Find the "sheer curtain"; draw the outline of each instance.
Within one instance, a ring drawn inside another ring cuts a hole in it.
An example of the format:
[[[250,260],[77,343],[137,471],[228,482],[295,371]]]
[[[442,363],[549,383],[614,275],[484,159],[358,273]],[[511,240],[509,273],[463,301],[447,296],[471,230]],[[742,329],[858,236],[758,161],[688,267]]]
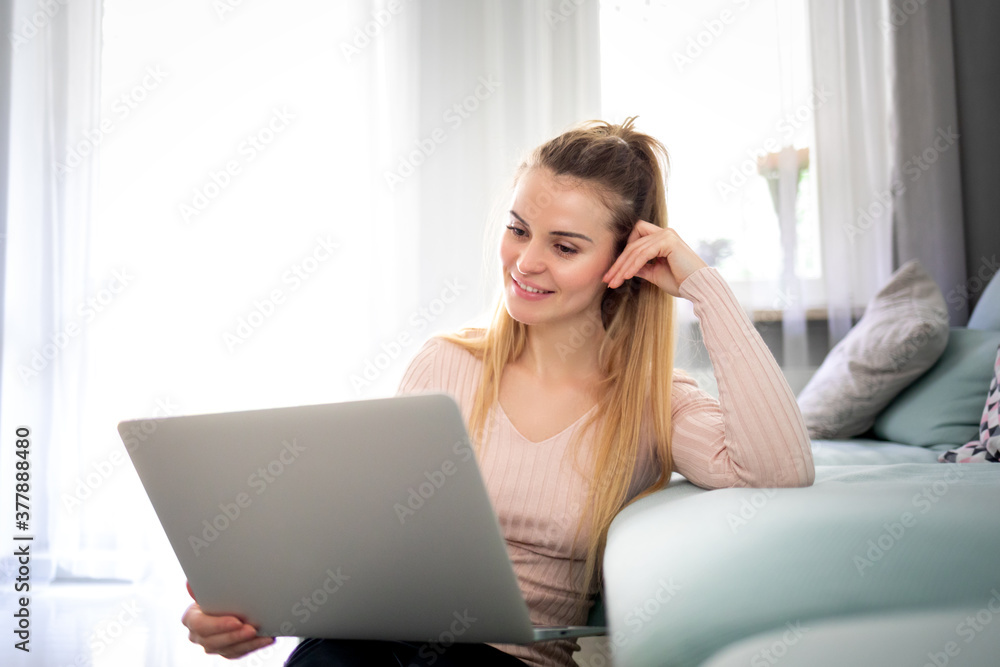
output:
[[[885,1],[845,0],[810,0],[814,78],[833,92],[832,103],[816,111],[820,209],[823,225],[824,264],[847,269],[827,276],[832,345],[851,328],[851,309],[860,310],[896,267],[911,259],[919,258],[947,295],[964,285],[966,275],[955,84],[950,5],[946,2],[906,6]],[[951,324],[962,325],[969,316],[965,299],[949,299]]]
[[[826,281],[831,347],[847,334],[856,316],[893,271],[892,244],[892,224],[895,192],[893,186],[893,129],[896,121],[892,90],[892,31],[888,29],[888,3],[863,0],[809,0],[814,84],[831,92],[829,102],[816,110],[816,156],[824,267],[828,267]]]
[[[27,424],[33,429],[33,527],[52,567],[45,576],[36,557],[35,577],[136,579],[172,558],[115,428],[121,419],[366,398],[392,394],[410,358],[430,335],[478,320],[496,300],[495,232],[487,226],[522,152],[580,119],[598,115],[597,7],[555,2],[327,2],[209,3],[193,0],[156,4],[95,0],[62,4],[14,54],[8,254],[5,266],[3,397],[4,448],[10,425]],[[15,25],[31,20],[37,4],[17,2]],[[38,351],[37,373],[23,380],[17,369],[30,368]]]
[[[61,169],[64,148],[83,139],[87,131],[99,125],[100,40],[101,0],[91,0],[42,6],[30,0],[17,0],[12,4],[10,107],[11,134],[8,159],[6,251],[4,262],[2,417],[5,462],[13,462],[12,429],[23,424],[31,430],[31,520],[28,534],[34,535],[33,581],[44,581],[54,575],[56,563],[51,555],[76,543],[80,533],[58,506],[63,472],[82,464],[83,454],[78,437],[82,420],[83,354],[90,332],[80,311],[88,297],[88,252],[95,169],[94,152],[82,149],[76,169]],[[12,501],[11,475],[2,479],[4,507]]]
[[[638,114],[637,126],[663,141],[672,157],[667,197],[671,226],[725,277],[746,310],[757,323],[793,387],[803,385],[810,361],[807,314],[825,306],[811,159],[814,112],[825,101],[811,78],[806,0],[764,0],[752,3],[653,3],[602,1],[602,112],[614,121]],[[682,300],[678,304],[679,341],[676,365],[694,374],[703,388],[713,392],[715,382],[690,304]]]

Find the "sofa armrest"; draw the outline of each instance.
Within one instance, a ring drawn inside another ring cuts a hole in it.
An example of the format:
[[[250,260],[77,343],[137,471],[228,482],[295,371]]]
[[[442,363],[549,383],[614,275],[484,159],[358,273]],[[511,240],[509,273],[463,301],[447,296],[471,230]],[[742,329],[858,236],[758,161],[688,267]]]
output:
[[[849,615],[984,604],[1000,581],[994,556],[1000,552],[1000,515],[994,509],[1000,485],[1000,467],[929,464],[902,464],[881,466],[817,466],[816,484],[808,488],[703,490],[683,481],[627,507],[611,525],[604,561],[605,597],[611,649],[618,665],[698,665],[719,649],[743,638],[799,622]]]

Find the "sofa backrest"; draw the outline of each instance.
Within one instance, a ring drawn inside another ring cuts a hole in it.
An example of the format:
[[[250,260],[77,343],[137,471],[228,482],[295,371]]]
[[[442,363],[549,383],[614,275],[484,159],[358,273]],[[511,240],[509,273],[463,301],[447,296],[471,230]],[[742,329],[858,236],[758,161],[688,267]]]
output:
[[[988,284],[979,299],[967,325],[968,329],[991,330],[1000,330],[1000,271],[997,271]]]

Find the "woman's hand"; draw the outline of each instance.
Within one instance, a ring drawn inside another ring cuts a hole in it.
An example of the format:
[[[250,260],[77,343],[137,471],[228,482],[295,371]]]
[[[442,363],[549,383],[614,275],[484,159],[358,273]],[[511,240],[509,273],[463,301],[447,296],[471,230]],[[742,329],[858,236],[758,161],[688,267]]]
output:
[[[707,265],[680,237],[673,229],[659,227],[651,223],[640,220],[635,226],[629,237],[626,247],[602,279],[611,288],[617,288],[629,278],[638,277],[654,284],[675,297],[679,297],[679,286],[690,274]]]
[[[229,659],[239,658],[274,642],[274,637],[258,637],[254,627],[233,616],[216,616],[205,614],[196,602],[185,611],[182,617],[182,622],[189,630],[189,640],[203,647],[207,654],[217,654]],[[188,583],[188,591],[194,596]]]

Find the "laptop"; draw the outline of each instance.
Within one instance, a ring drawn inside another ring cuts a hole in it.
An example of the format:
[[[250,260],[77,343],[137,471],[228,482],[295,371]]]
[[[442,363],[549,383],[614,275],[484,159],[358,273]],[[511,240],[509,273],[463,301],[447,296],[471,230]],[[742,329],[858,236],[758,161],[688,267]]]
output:
[[[257,627],[261,635],[410,641],[516,643],[605,634],[605,628],[595,626],[533,627],[507,553],[505,543],[456,401],[447,394],[423,394],[329,404],[123,421],[117,425],[135,468],[200,606],[209,614],[234,615]]]

